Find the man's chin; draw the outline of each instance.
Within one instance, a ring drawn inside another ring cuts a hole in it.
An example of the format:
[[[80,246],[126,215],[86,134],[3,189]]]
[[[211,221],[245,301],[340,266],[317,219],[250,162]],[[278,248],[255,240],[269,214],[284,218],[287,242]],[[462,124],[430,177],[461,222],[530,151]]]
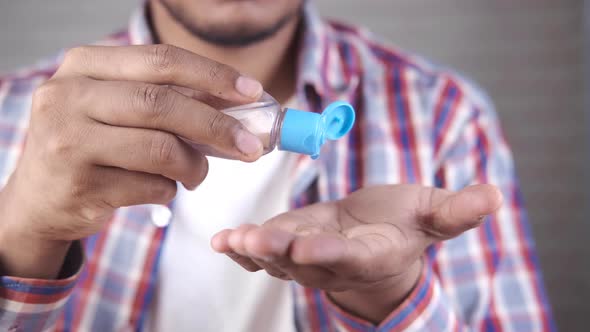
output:
[[[259,28],[253,28],[252,25],[246,26],[242,28],[234,26],[230,27],[209,27],[185,26],[192,34],[201,39],[212,44],[225,47],[242,47],[252,45],[272,37],[274,35],[286,25],[290,18],[285,18],[271,26]]]
[[[292,20],[295,19],[298,13],[289,13],[274,22],[268,23],[261,22],[254,17],[251,18],[238,15],[234,21],[227,17],[218,21],[213,18],[198,20],[188,20],[186,16],[179,12],[175,12],[174,8],[167,7],[168,12],[189,32],[200,39],[212,44],[224,47],[242,47],[252,45],[272,37]]]
[[[188,31],[200,39],[213,44],[225,47],[241,47],[251,45],[272,37],[292,20],[296,19],[302,8],[298,8],[285,13],[279,17],[273,18],[269,15],[260,14],[276,12],[273,1],[267,0],[241,0],[215,1],[214,10],[209,10],[207,16],[202,16],[203,11],[193,13],[180,5],[168,0],[158,0],[172,17]]]

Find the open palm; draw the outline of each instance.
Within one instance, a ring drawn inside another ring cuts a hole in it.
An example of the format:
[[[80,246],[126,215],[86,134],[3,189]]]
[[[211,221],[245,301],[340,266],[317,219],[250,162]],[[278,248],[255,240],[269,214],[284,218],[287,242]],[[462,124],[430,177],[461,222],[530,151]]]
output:
[[[408,273],[418,271],[420,258],[426,247],[435,242],[451,238],[480,224],[486,215],[495,212],[501,204],[501,193],[492,185],[477,185],[468,187],[456,193],[445,190],[415,185],[390,185],[362,189],[339,201],[319,203],[285,213],[274,218],[261,225],[243,225],[234,230],[223,230],[212,239],[212,246],[216,251],[227,254],[248,271],[264,269],[271,275],[283,279],[292,279],[303,285],[335,292],[368,288],[382,284],[393,285],[404,282]]]

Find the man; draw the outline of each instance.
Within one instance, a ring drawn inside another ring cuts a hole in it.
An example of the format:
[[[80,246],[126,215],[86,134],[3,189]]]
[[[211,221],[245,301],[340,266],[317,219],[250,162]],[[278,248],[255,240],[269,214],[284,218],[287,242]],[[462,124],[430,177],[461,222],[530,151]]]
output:
[[[0,84],[2,190],[0,194],[0,274],[0,325],[4,330],[29,331],[211,330],[282,331],[293,327],[303,331],[492,330],[542,331],[553,327],[509,152],[492,110],[476,89],[454,75],[383,45],[368,33],[352,27],[322,22],[309,3],[299,0],[263,1],[151,0],[132,19],[129,29],[98,46],[75,48],[27,73],[8,76]],[[326,147],[317,161],[278,152],[262,157],[262,143],[236,120],[215,110],[213,99],[243,104],[257,100],[263,88],[283,103],[316,112],[333,99],[350,101],[357,110],[357,125],[347,137]],[[212,232],[227,228],[210,239],[214,250],[227,255],[249,272],[263,269],[276,279],[255,280],[228,268],[201,248]],[[293,280],[294,322],[286,321],[281,291],[279,279]],[[220,154],[234,161],[206,158],[205,154]],[[152,222],[172,226],[156,228]],[[291,209],[283,205],[290,197]]]

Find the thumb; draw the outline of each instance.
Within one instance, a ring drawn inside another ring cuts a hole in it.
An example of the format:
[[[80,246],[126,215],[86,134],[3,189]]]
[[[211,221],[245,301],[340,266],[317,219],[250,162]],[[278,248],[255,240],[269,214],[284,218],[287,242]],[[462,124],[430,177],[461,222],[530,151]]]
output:
[[[486,216],[495,212],[500,208],[503,199],[501,193],[497,187],[487,184],[480,184],[467,187],[455,193],[440,189],[433,188],[429,190],[422,191],[421,195],[428,195],[428,197],[421,197],[420,201],[429,203],[424,205],[418,213],[418,217],[423,231],[430,236],[430,240],[434,242],[451,238],[457,236],[470,229],[479,226]]]

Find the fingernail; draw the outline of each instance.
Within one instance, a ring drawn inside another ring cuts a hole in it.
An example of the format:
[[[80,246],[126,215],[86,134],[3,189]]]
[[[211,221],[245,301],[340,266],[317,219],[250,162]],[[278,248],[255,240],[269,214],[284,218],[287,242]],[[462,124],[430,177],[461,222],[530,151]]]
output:
[[[263,88],[261,84],[256,80],[246,76],[240,76],[236,81],[235,86],[238,92],[245,96],[249,98],[255,98],[259,96],[262,92]]]
[[[235,136],[235,142],[236,146],[243,154],[248,155],[254,155],[260,152],[263,148],[262,143],[259,138],[246,130],[240,129]]]

